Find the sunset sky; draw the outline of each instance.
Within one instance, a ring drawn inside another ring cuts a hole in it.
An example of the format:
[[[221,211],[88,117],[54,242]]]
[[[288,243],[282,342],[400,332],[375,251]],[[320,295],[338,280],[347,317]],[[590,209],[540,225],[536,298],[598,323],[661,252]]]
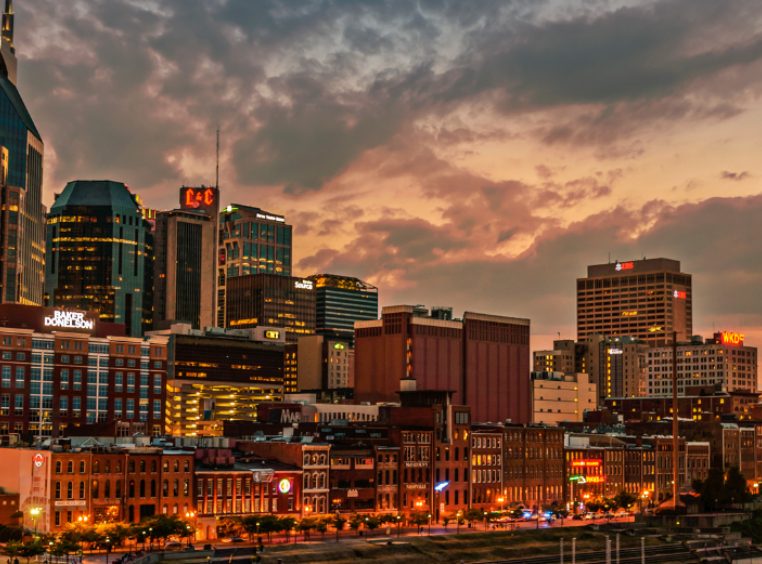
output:
[[[380,287],[382,304],[417,303],[532,318],[533,348],[548,346],[554,336],[575,337],[575,278],[584,275],[586,264],[660,256],[681,259],[683,270],[694,275],[694,333],[708,335],[719,328],[745,332],[748,345],[762,342],[762,2],[725,0],[625,1],[401,1],[100,0],[16,0],[16,47],[19,60],[19,86],[45,142],[45,189],[47,206],[68,180],[106,178],[125,182],[150,208],[174,208],[180,184],[214,183],[215,128],[222,129],[221,199],[284,214],[294,226],[295,274],[326,272],[358,276]]]

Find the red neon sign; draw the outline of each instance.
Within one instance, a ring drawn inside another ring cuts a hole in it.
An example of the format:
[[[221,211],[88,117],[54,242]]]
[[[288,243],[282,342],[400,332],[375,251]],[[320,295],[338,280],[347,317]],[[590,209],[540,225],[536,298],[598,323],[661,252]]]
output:
[[[676,299],[686,299],[687,297],[687,291],[675,290],[674,289],[673,296]]]
[[[630,261],[626,262],[617,262],[615,266],[615,269],[617,272],[626,270],[630,270],[634,269],[634,263],[633,261]]]
[[[743,345],[744,341],[744,334],[739,333],[735,332],[725,331],[719,332],[719,339],[722,344],[727,345]]]
[[[582,459],[584,460],[578,460],[572,461],[572,467],[599,467],[601,464],[601,460]]]
[[[211,210],[215,208],[218,200],[218,192],[216,188],[212,187],[205,187],[182,187],[180,193],[180,203],[182,209],[196,209]]]

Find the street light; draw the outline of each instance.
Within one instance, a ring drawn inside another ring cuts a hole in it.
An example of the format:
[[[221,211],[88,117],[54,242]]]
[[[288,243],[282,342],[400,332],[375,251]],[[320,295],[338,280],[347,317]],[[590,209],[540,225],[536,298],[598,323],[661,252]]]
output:
[[[430,537],[431,535],[432,515],[431,513],[430,513],[428,514],[429,524],[429,528],[428,533]]]
[[[502,512],[503,508],[503,504],[505,500],[506,499],[502,496],[498,496],[496,500],[498,502],[500,511]]]
[[[488,515],[486,511],[483,512],[484,524],[484,529],[486,532],[487,528],[487,515]]]
[[[42,510],[40,507],[32,507],[30,510],[30,515],[32,516],[34,524],[34,535],[36,538],[37,534],[37,522]]]
[[[397,522],[398,538],[400,537],[401,522],[402,516],[398,514],[396,517]]]
[[[456,526],[457,528],[456,533],[459,534],[460,527],[462,516],[462,511],[458,510],[456,514]]]

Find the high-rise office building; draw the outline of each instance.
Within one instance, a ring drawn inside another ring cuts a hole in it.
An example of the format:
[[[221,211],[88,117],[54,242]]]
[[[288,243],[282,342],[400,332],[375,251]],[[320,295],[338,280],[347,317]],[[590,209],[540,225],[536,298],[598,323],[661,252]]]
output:
[[[308,278],[314,282],[316,305],[316,332],[321,335],[342,338],[352,343],[354,338],[354,322],[362,320],[373,320],[378,319],[378,289],[371,285],[356,278],[330,274],[315,274]]]
[[[664,345],[672,341],[673,332],[677,332],[677,340],[686,340],[692,335],[692,275],[681,272],[679,261],[663,258],[656,258],[588,266],[587,278],[577,279],[577,332],[579,341],[597,334],[607,337],[634,337],[653,345]]]
[[[3,155],[3,177],[0,186],[0,303],[13,302],[40,306],[43,302],[45,244],[44,235],[44,223],[45,211],[42,202],[42,182],[44,145],[39,132],[16,86],[16,71],[17,65],[14,42],[14,16],[11,0],[6,0],[0,35],[0,145]]]
[[[287,276],[291,276],[292,258],[292,226],[287,224],[283,216],[264,211],[258,208],[236,204],[232,204],[223,209],[219,215],[219,252],[217,286],[217,323],[219,327],[231,326],[226,320],[226,297],[228,280],[235,277],[261,273]]]
[[[252,274],[230,278],[227,282],[226,315],[228,328],[250,328],[262,326],[281,328],[285,331],[287,342],[295,343],[299,337],[315,334],[315,298],[314,285],[311,280],[273,274]]]
[[[462,321],[438,319],[423,314],[424,308],[403,305],[382,308],[381,320],[358,321],[355,325],[355,398],[361,401],[397,401],[401,382],[414,380],[417,390],[446,390],[454,392],[453,402],[470,407],[474,421],[501,422],[509,418],[514,422],[529,423],[532,415],[530,385],[529,319],[465,312]]]
[[[68,183],[62,193],[58,194],[48,216],[46,244],[47,257],[46,272],[46,295],[49,305],[61,306],[97,312],[100,320],[125,324],[128,335],[138,336],[152,325],[152,309],[153,239],[137,198],[123,183],[106,180],[76,180]]]
[[[173,210],[156,214],[154,237],[155,242],[154,289],[154,329],[168,328],[174,322],[188,323],[196,330],[215,326],[216,316],[215,304],[216,254],[217,250],[215,216],[196,211]]]

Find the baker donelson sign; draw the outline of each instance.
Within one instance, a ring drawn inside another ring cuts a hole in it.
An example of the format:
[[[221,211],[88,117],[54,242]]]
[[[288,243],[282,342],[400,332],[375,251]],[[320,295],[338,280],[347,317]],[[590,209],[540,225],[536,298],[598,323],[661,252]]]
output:
[[[58,310],[54,310],[50,316],[45,316],[43,321],[45,327],[58,328],[92,330],[94,327],[94,320],[85,318],[85,313],[70,311]]]

